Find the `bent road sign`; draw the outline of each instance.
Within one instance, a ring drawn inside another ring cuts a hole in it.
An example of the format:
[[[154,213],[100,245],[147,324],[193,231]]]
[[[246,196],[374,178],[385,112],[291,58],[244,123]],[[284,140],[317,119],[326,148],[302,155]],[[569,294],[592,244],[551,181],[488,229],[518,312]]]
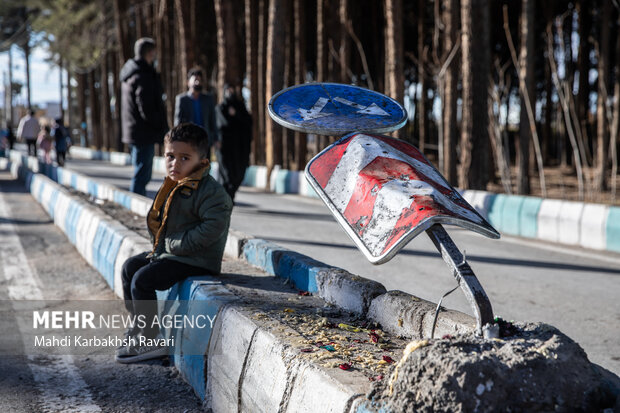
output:
[[[386,133],[396,130],[404,126],[407,120],[407,114],[404,108],[396,101],[382,94],[363,88],[349,85],[330,83],[309,83],[284,89],[273,96],[268,107],[270,116],[278,123],[285,127],[307,133],[313,133],[323,135],[340,135],[351,132]]]
[[[387,262],[414,237],[435,224],[451,224],[466,228],[492,238],[499,238],[499,233],[479,214],[462,197],[431,164],[418,149],[404,141],[384,136],[355,133],[344,137],[321,152],[310,161],[306,168],[306,178],[327,205],[338,221],[369,261],[376,265]]]

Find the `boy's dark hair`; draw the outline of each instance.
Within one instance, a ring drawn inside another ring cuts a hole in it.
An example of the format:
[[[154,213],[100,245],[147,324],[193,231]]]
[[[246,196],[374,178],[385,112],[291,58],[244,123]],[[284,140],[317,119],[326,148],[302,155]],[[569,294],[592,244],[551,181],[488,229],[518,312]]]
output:
[[[203,73],[201,69],[199,68],[193,68],[189,70],[187,76],[187,80],[188,80],[193,76],[197,76],[203,78]]]
[[[185,122],[187,123],[182,123],[174,127],[167,132],[164,138],[164,143],[170,143],[178,141],[188,143],[197,150],[201,158],[208,158],[209,152],[209,142],[208,135],[205,129],[191,122]]]
[[[136,59],[144,58],[147,53],[156,48],[155,42],[152,38],[144,37],[137,40],[134,45],[134,55]]]

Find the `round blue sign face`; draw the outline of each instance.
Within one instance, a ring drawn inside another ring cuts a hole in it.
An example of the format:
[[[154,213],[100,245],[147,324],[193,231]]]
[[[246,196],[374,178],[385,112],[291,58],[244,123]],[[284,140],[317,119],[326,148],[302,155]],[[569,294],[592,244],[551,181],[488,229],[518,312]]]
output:
[[[407,122],[407,114],[405,110],[397,101],[377,92],[355,86],[332,83],[310,83],[291,87],[283,90],[274,95],[270,101],[268,107],[270,116],[278,123],[287,128],[307,133],[313,133],[321,135],[339,135],[352,132],[387,133],[401,128]]]

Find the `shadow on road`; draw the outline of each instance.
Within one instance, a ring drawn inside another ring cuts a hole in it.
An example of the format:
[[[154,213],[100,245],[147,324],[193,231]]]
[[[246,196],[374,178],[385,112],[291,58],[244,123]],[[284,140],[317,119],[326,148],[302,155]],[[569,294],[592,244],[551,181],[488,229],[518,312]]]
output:
[[[616,269],[594,266],[580,265],[552,262],[526,260],[522,260],[509,258],[500,258],[479,256],[467,254],[467,260],[476,262],[500,265],[509,265],[527,267],[533,267],[550,269],[574,271],[595,272],[620,275],[620,269]],[[322,247],[349,249],[357,249],[355,246],[315,241],[299,240],[286,238],[270,237],[265,237],[260,235],[256,235],[257,238],[264,239],[269,241],[296,244],[301,244]],[[429,257],[439,257],[439,253],[414,250],[403,250],[398,254],[403,254],[408,256]]]

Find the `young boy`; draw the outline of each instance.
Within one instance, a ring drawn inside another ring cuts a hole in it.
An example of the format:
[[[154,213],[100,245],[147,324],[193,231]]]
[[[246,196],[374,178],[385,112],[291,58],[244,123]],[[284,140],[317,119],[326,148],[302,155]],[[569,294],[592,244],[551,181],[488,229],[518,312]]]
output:
[[[204,129],[192,123],[182,123],[169,131],[164,138],[164,142],[167,177],[158,192],[147,216],[147,224],[153,247],[152,251],[133,256],[124,263],[122,270],[123,289],[126,309],[139,320],[146,320],[126,332],[127,344],[118,348],[115,359],[121,363],[131,363],[167,355],[167,347],[153,343],[162,342],[161,335],[157,326],[152,326],[157,310],[156,290],[166,290],[178,282],[190,276],[209,274],[215,275],[220,273],[223,253],[227,236],[232,208],[232,201],[222,186],[209,175],[210,165],[207,157],[209,146],[208,136]]]

